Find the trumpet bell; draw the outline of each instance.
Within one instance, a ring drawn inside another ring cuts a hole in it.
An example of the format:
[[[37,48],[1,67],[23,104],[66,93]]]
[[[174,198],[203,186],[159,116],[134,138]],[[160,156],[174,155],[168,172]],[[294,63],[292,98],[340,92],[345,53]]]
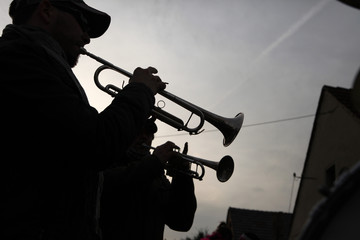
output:
[[[233,173],[234,169],[234,162],[232,157],[228,155],[226,155],[218,162],[211,161],[203,159],[187,156],[186,159],[191,159],[193,163],[202,165],[210,168],[216,171],[216,174],[217,178],[220,182],[224,182],[228,181],[231,177]]]
[[[235,139],[239,132],[243,124],[244,119],[244,115],[243,113],[239,113],[233,118],[228,118],[220,116],[201,108],[199,108],[202,112],[204,116],[205,120],[214,126],[222,133],[224,137],[223,141],[223,145],[226,147],[230,145]]]
[[[231,156],[226,155],[226,156],[223,157],[218,164],[216,172],[217,178],[220,182],[226,182],[232,176],[234,169],[234,162]]]
[[[228,118],[224,120],[225,124],[218,126],[223,135],[224,135],[223,144],[225,147],[229,146],[235,139],[237,136],[243,124],[244,118],[244,114],[242,113],[238,113],[234,118],[230,119],[228,119]]]

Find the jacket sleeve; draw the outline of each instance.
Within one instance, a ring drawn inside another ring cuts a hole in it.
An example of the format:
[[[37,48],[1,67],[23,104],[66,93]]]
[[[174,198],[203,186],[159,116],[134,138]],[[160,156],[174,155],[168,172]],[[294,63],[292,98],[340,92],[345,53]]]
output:
[[[116,194],[119,192],[119,189],[123,189],[120,191],[128,191],[139,188],[155,179],[164,174],[164,167],[160,161],[156,157],[149,155],[142,160],[137,162],[132,162],[125,166],[120,166],[108,169],[104,171],[104,175],[105,179],[104,183],[104,191]]]
[[[39,159],[56,158],[63,161],[67,165],[87,166],[97,169],[103,169],[119,158],[135,137],[144,124],[154,103],[154,97],[149,88],[140,83],[132,83],[125,87],[105,110],[100,113],[94,108],[84,102],[69,76],[40,49],[30,49],[35,47],[31,45],[19,45],[15,47],[1,49],[0,63],[2,67],[0,103],[3,110],[3,116],[2,120],[3,126],[12,126],[4,136],[8,139],[6,148],[10,151],[20,144],[26,148],[27,156]]]
[[[171,229],[177,231],[188,231],[192,226],[197,206],[197,204],[193,180],[191,177],[178,174],[174,176],[171,183],[171,188],[167,205],[166,218],[166,225]]]
[[[138,134],[142,129],[147,119],[154,104],[154,98],[150,89],[143,84],[139,83],[130,83],[122,90],[108,107],[102,112],[98,116],[94,125],[97,131],[94,133],[99,142],[97,143],[98,149],[96,150],[104,156],[104,153],[110,153],[107,157],[108,159],[119,158],[128,148]],[[118,150],[115,153],[114,150]]]

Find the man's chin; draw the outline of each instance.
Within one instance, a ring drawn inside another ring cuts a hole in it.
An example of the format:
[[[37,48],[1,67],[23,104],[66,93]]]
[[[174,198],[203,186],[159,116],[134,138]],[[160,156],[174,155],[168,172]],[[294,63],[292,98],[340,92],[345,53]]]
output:
[[[72,57],[69,59],[68,58],[68,62],[71,68],[75,67],[78,63],[79,60],[79,56],[81,55],[76,55],[78,56]]]

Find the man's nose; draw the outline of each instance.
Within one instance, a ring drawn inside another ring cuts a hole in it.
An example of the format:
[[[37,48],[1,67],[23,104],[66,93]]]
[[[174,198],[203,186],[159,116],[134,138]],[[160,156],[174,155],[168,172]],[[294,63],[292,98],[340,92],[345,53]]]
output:
[[[90,42],[90,38],[88,32],[84,32],[82,38],[82,39],[84,43],[85,44],[89,44]]]

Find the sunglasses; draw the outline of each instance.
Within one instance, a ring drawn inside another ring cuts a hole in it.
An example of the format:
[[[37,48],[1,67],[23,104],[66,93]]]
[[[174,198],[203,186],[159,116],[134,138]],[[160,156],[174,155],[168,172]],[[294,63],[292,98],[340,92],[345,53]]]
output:
[[[64,12],[66,12],[72,15],[77,21],[84,32],[88,32],[89,30],[89,25],[87,19],[82,12],[74,8],[68,6],[60,5],[54,5],[53,3],[53,6],[60,10]]]

